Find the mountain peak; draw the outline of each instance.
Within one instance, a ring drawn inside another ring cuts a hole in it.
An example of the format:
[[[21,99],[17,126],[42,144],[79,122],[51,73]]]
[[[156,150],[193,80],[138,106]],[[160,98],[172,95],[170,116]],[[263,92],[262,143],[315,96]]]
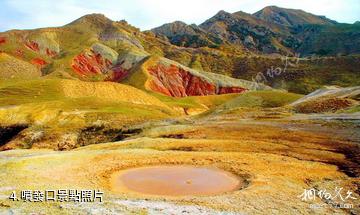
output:
[[[206,29],[210,26],[208,25],[212,25],[212,23],[222,20],[231,20],[235,17],[232,16],[234,15],[223,10],[220,10],[220,11],[210,18],[206,20],[206,21],[199,25],[200,28],[202,28]]]
[[[280,9],[280,7],[273,5],[269,5],[271,6],[267,6],[263,8],[263,10],[267,10]]]
[[[224,10],[221,10],[219,11],[218,12],[215,16],[217,15],[228,14],[230,14]]]
[[[164,35],[168,37],[171,37],[180,34],[191,34],[189,35],[195,34],[195,30],[194,32],[195,27],[191,25],[186,24],[185,22],[179,21],[173,21],[175,22],[165,24],[156,28],[153,28],[151,31],[158,35]]]
[[[155,33],[162,34],[167,36],[171,36],[175,33],[184,33],[184,31],[188,31],[191,30],[191,26],[190,26],[184,22],[180,21],[174,21],[174,22],[163,24],[163,25],[156,28],[154,28],[150,31],[152,31]]]
[[[290,11],[304,12],[303,10],[299,9],[292,9],[284,8],[273,5],[270,6],[267,6],[265,7],[261,10],[258,12],[262,11],[273,12]],[[309,12],[308,14],[310,14]]]
[[[224,18],[232,15],[232,14],[223,10],[221,10],[212,17],[214,18]]]
[[[82,24],[92,24],[98,26],[102,26],[107,25],[113,22],[113,21],[108,18],[103,14],[98,13],[94,13],[92,14],[88,14],[81,17],[70,23],[69,25]]]
[[[253,14],[255,16],[266,21],[271,22],[282,25],[288,26],[292,26],[308,24],[312,24],[331,25],[336,23],[336,21],[331,20],[327,18],[324,16],[319,16],[297,9],[288,9],[275,6],[268,6]]]
[[[169,25],[174,26],[178,28],[180,27],[183,28],[189,27],[189,25],[182,21],[176,20],[178,21],[175,21],[171,23],[163,24],[165,25]]]

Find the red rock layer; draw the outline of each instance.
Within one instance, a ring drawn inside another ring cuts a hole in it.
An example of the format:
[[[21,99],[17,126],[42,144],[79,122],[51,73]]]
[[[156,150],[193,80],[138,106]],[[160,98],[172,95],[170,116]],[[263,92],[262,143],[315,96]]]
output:
[[[149,87],[153,90],[169,96],[176,97],[194,96],[209,95],[231,93],[240,93],[245,91],[246,89],[239,87],[221,87],[217,89],[216,85],[208,82],[199,77],[193,75],[189,72],[177,66],[173,65],[167,67],[159,63],[158,65],[148,68],[150,75],[152,75],[152,79],[150,82]]]
[[[97,54],[93,53],[82,53],[76,56],[73,60],[72,67],[78,74],[83,75],[97,74],[101,74],[106,71],[106,68],[103,64],[103,60],[101,55]]]
[[[17,57],[23,58],[24,56],[24,51],[20,49],[18,49],[14,51],[14,55],[19,56]]]
[[[40,58],[35,58],[31,60],[31,63],[41,68],[42,67],[48,63],[44,60]]]
[[[46,54],[50,57],[55,57],[57,54],[57,52],[49,49],[50,48],[46,48]]]
[[[0,37],[0,45],[3,44],[7,43],[6,42],[6,38],[4,37]]]
[[[40,52],[40,47],[38,43],[33,41],[29,41],[25,43],[25,46],[30,49],[36,52]],[[57,54],[57,52],[52,50],[48,48],[47,48],[44,50],[47,56],[51,57],[55,57]]]
[[[117,65],[113,66],[111,61],[103,57],[102,56],[102,55],[91,50],[90,52],[82,53],[78,55],[73,59],[72,66],[73,70],[78,74],[82,76],[91,76],[97,74],[103,74],[108,75],[106,79],[104,80],[108,81],[111,81],[116,82],[120,81],[126,77],[128,73],[128,71],[121,68],[121,65]]]
[[[29,41],[25,43],[25,46],[32,50],[36,52],[39,52],[40,51],[39,44],[33,41]]]
[[[218,94],[222,94],[237,93],[241,93],[246,91],[247,89],[239,87],[220,87],[219,90]]]
[[[148,69],[150,74],[153,76],[149,86],[153,90],[169,96],[178,97],[182,97],[190,95],[210,95],[215,94],[216,90],[215,86],[205,81],[198,77],[192,75],[188,72],[174,65],[170,65],[170,68],[160,64]]]

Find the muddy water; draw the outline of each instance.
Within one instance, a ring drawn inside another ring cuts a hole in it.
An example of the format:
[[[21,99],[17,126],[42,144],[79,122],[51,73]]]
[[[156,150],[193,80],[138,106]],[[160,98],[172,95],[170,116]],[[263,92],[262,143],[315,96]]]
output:
[[[219,169],[199,167],[187,166],[154,166],[150,167],[143,167],[124,170],[114,174],[112,178],[112,185],[114,190],[122,192],[134,192],[143,194],[158,195],[180,196],[189,195],[211,195],[218,194],[229,191],[233,191],[240,188],[243,184],[239,178],[228,172]]]

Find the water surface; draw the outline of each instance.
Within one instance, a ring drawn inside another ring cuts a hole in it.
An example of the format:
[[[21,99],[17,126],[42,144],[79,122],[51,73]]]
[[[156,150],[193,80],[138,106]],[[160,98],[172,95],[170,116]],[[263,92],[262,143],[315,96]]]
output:
[[[238,177],[228,172],[219,169],[211,168],[188,166],[152,166],[150,167],[132,168],[115,173],[112,179],[114,189],[122,192],[131,191],[144,194],[157,195],[168,195],[172,196],[193,195],[211,195],[223,193],[229,191],[233,191],[240,188],[242,184]]]

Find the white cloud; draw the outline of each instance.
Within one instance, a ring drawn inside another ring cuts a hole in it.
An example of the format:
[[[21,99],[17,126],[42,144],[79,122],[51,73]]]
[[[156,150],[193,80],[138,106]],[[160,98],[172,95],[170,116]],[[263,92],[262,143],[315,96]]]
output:
[[[276,5],[282,7],[300,9],[319,15],[325,15],[330,18],[342,22],[347,22],[352,23],[360,19],[360,5],[357,0],[304,0],[300,1],[278,0],[257,1],[255,0],[188,0],[175,1],[167,0],[134,0],[130,1],[122,0],[110,0],[106,1],[90,0],[86,1],[74,0],[62,0],[52,1],[34,0],[30,1],[24,0],[8,0],[1,3],[0,17],[3,21],[0,25],[0,30],[7,30],[11,28],[33,28],[64,25],[88,13],[102,13],[114,20],[126,19],[131,24],[144,30],[152,28],[172,21],[179,20],[189,23],[194,23],[199,24],[212,16],[220,10],[224,10],[230,12],[241,11],[253,13],[269,5]]]

